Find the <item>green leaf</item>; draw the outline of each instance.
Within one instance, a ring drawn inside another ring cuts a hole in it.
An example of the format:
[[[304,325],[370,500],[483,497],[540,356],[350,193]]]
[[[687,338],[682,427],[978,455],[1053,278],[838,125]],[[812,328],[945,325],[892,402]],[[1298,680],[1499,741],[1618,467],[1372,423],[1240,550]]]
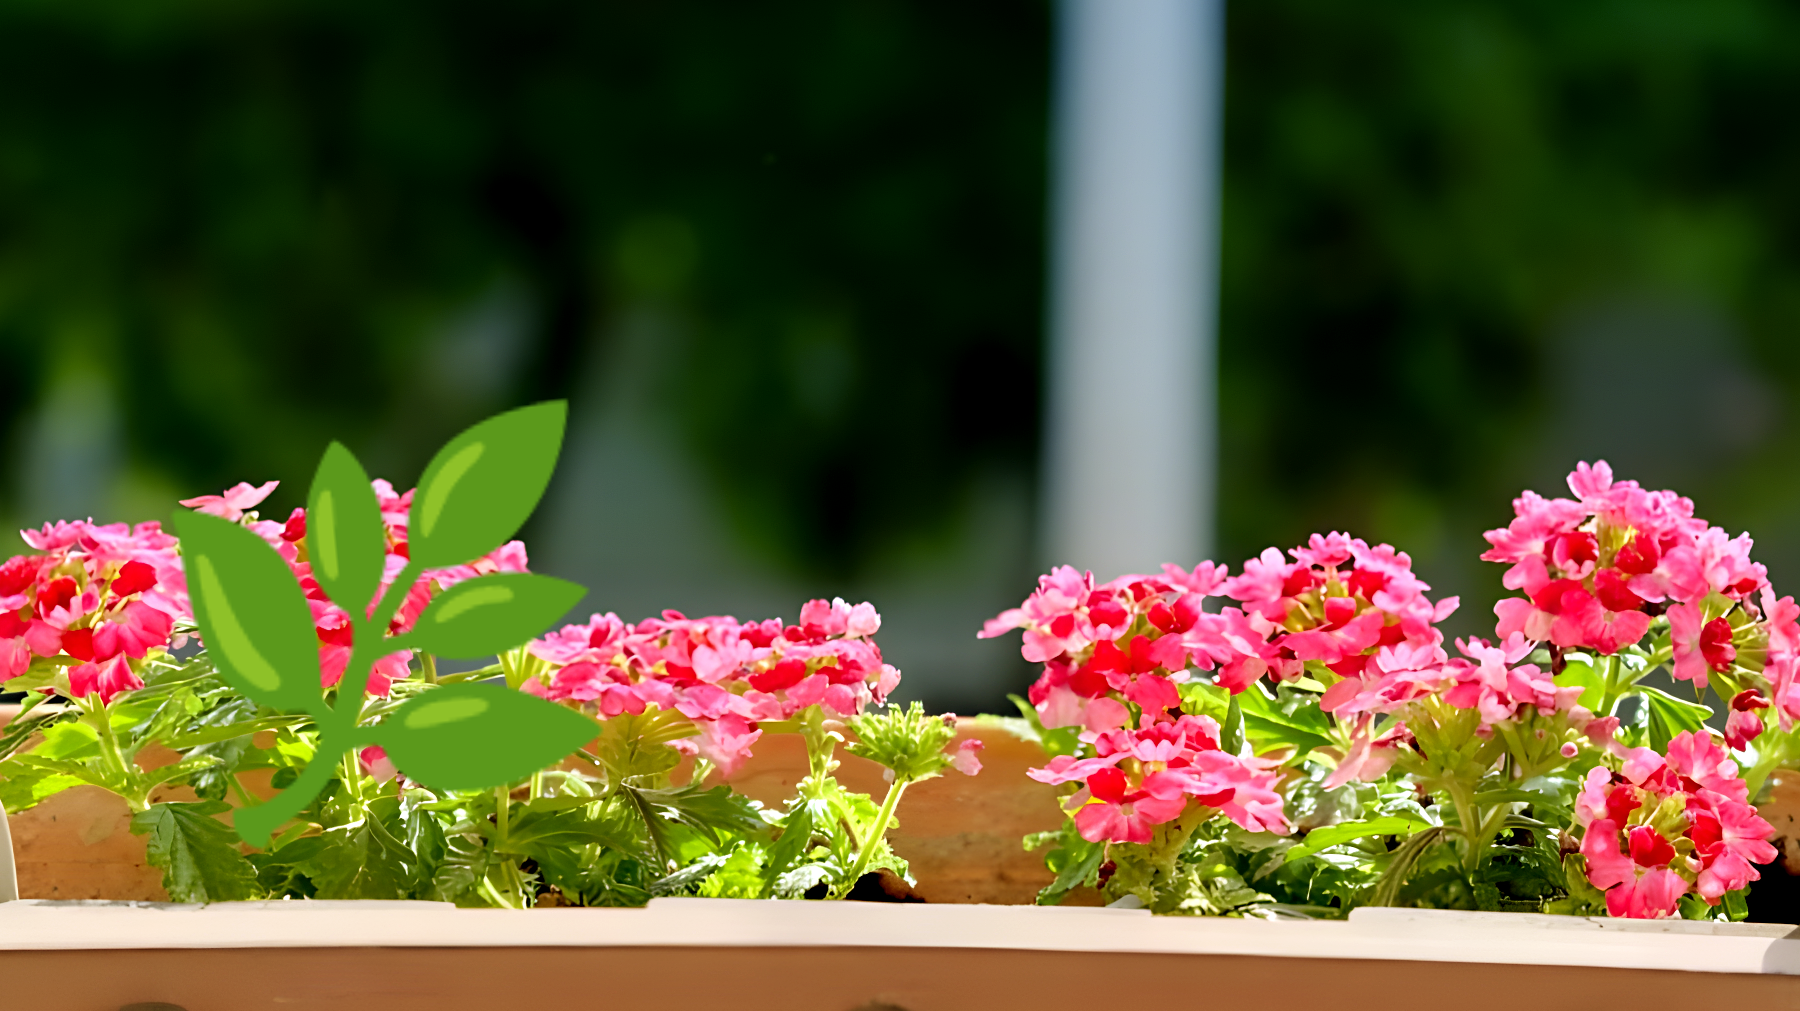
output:
[[[1075,888],[1094,881],[1099,867],[1105,857],[1106,847],[1102,844],[1089,842],[1081,838],[1069,827],[1065,827],[1060,846],[1046,854],[1046,863],[1056,875],[1052,883],[1041,890],[1036,899],[1037,905],[1054,905]]]
[[[408,778],[437,790],[481,790],[512,783],[556,763],[595,738],[601,729],[594,720],[576,711],[495,684],[463,683],[432,689],[409,700],[373,731],[376,742],[385,748],[390,759]]]
[[[875,762],[892,771],[895,782],[910,783],[937,777],[952,759],[944,750],[956,737],[955,721],[927,715],[919,701],[913,701],[908,707],[892,706],[881,712],[852,717],[848,725],[857,738],[845,748],[849,753]]]
[[[366,472],[347,447],[335,441],[330,444],[320,462],[308,496],[305,542],[313,576],[335,604],[354,615],[363,615],[380,584],[386,560],[385,530],[378,502]]]
[[[552,401],[514,410],[479,423],[452,439],[431,460],[420,479],[409,518],[409,545],[411,560],[426,568],[441,568],[466,563],[495,549],[516,533],[532,513],[547,486],[559,453],[566,420],[566,402]]]
[[[311,612],[300,586],[282,557],[256,534],[236,524],[204,513],[181,511],[173,518],[181,541],[189,589],[198,627],[222,677],[246,696],[263,705],[282,711],[303,710],[319,715],[324,713],[317,639]]]
[[[543,632],[576,605],[587,592],[580,585],[546,576],[522,573],[503,573],[483,576],[458,583],[432,601],[406,638],[427,652],[452,659],[470,659],[491,656],[525,643]]]
[[[828,816],[828,805],[822,800],[797,798],[778,822],[780,834],[769,848],[763,871],[762,898],[772,895],[780,877],[802,859],[810,848],[814,832],[815,816]]]
[[[1699,732],[1707,718],[1713,715],[1709,707],[1685,701],[1651,687],[1640,685],[1635,689],[1644,696],[1648,714],[1649,747],[1658,752],[1666,754],[1670,740],[1681,732]]]
[[[1245,735],[1258,755],[1283,747],[1292,747],[1299,759],[1315,748],[1330,745],[1330,720],[1318,707],[1319,695],[1282,686],[1277,688],[1275,697],[1271,699],[1260,682],[1256,682],[1234,697],[1241,710]]]
[[[163,869],[163,885],[173,901],[203,903],[251,899],[260,894],[255,869],[238,848],[237,835],[213,816],[229,810],[229,806],[216,800],[193,803],[157,803],[133,816],[129,827],[133,834],[147,836],[147,853],[150,864]]]
[[[1318,828],[1309,832],[1303,842],[1287,851],[1283,862],[1292,862],[1331,846],[1367,837],[1391,835],[1405,837],[1434,826],[1422,819],[1396,816],[1384,816],[1360,822],[1352,822]]]
[[[1598,707],[1605,694],[1605,674],[1588,654],[1577,651],[1569,651],[1564,654],[1564,667],[1561,673],[1555,675],[1553,680],[1559,687],[1581,687],[1583,691],[1576,703],[1592,710]]]
[[[1230,696],[1226,718],[1220,729],[1220,748],[1229,754],[1238,754],[1244,741],[1245,728],[1240,699],[1242,693],[1235,693]]]
[[[413,855],[396,836],[397,825],[389,825],[381,814],[369,809],[358,821],[328,829],[321,837],[321,846],[300,867],[317,888],[316,897],[322,899],[393,899],[402,897],[402,889],[407,878],[406,860]]]
[[[654,811],[668,819],[688,826],[703,834],[717,845],[723,841],[726,833],[751,838],[767,838],[768,829],[756,804],[724,785],[705,790],[696,783],[681,787],[662,789],[644,789],[626,786]]]
[[[567,850],[595,844],[637,857],[649,856],[648,838],[635,831],[629,808],[625,803],[590,801],[586,808],[537,812],[534,800],[509,827],[504,850],[534,857],[552,850]]]
[[[84,778],[70,775],[43,766],[6,762],[0,764],[0,803],[9,814],[17,814],[34,806],[49,797],[75,786],[83,785],[87,782]]]

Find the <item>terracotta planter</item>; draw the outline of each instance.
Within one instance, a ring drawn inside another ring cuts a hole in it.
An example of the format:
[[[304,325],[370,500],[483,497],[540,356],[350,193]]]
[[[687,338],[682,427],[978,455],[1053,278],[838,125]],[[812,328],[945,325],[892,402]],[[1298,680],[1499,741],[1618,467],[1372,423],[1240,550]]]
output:
[[[453,1011],[520,1007],[638,1009],[732,1008],[741,1011],[969,1011],[1118,1006],[1137,988],[1158,1006],[1383,1009],[1440,994],[1461,1011],[1509,1011],[1534,1002],[1561,1008],[1603,1002],[1634,1008],[1773,1008],[1791,1005],[1800,982],[1800,943],[1765,925],[1608,921],[1564,917],[1363,909],[1344,922],[1281,922],[1153,917],[1140,911],[992,906],[658,899],[643,909],[469,910],[430,904],[246,903],[191,910],[0,906],[0,963],[9,1008],[112,1008],[159,1003],[194,1011],[271,1007],[341,1011]]]
[[[897,853],[908,860],[918,884],[914,894],[930,902],[1029,903],[1050,878],[1040,854],[1024,852],[1019,841],[1027,833],[1055,828],[1061,822],[1053,788],[1026,779],[1024,770],[1043,761],[1041,750],[994,723],[976,718],[964,720],[958,736],[983,739],[983,772],[974,778],[952,773],[908,788],[891,841]],[[64,791],[11,819],[21,898],[167,901],[159,870],[146,862],[144,838],[129,833],[129,810],[121,799],[99,788],[83,786]],[[807,774],[804,747],[797,735],[766,736],[730,784],[748,796],[774,806],[791,795],[795,784]],[[842,753],[838,777],[850,788],[880,798],[885,790],[880,766]],[[140,764],[151,769],[178,760],[176,753],[152,747],[140,755]],[[159,793],[156,799],[194,799],[191,790],[179,788]],[[1093,905],[1096,894],[1073,899]],[[12,714],[0,711],[0,726]]]

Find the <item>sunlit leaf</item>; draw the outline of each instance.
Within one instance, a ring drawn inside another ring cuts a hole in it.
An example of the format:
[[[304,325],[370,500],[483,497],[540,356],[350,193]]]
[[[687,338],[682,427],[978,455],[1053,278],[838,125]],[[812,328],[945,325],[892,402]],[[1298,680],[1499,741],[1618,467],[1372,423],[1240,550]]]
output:
[[[255,870],[238,848],[238,840],[231,830],[213,816],[228,810],[228,805],[215,800],[195,803],[158,803],[133,816],[129,827],[134,834],[147,836],[146,853],[151,864],[163,869],[163,884],[172,901],[201,903],[253,899],[259,892]]]

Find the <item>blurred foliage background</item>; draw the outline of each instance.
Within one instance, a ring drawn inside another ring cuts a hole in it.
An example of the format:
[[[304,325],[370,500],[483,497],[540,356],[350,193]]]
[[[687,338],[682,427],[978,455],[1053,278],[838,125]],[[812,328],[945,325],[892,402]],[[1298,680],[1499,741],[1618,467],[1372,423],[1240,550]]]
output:
[[[1033,550],[1051,13],[1042,0],[963,5],[844,0],[352,4],[348,2],[0,3],[0,516],[35,525],[55,516],[165,517],[176,497],[281,476],[274,512],[296,505],[324,442],[341,437],[377,472],[406,485],[438,442],[487,412],[544,397],[569,396],[575,412],[566,467],[528,538],[538,566],[593,587],[587,606],[635,618],[667,607],[792,616],[807,595],[869,596],[889,618],[881,639],[916,697],[963,711],[997,708],[1030,677],[1011,642],[973,643],[980,620],[1021,598],[1044,562]],[[1222,350],[1221,558],[1229,561],[1335,527],[1407,548],[1438,589],[1466,596],[1457,632],[1483,626],[1499,573],[1474,559],[1521,486],[1553,493],[1576,458],[1606,455],[1625,475],[1683,490],[1717,523],[1753,531],[1778,583],[1800,569],[1800,480],[1789,467],[1800,360],[1800,200],[1796,200],[1799,11],[1771,0],[1263,2],[1229,9]]]

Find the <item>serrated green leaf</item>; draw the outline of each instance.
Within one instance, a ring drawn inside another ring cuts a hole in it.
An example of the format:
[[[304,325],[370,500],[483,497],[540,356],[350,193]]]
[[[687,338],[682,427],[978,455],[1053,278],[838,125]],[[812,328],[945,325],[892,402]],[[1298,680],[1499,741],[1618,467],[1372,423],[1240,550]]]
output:
[[[331,828],[320,836],[321,844],[315,853],[300,866],[317,888],[316,897],[322,899],[393,899],[402,897],[407,877],[407,858],[413,856],[397,836],[398,825],[387,824],[383,815],[371,810],[356,822]],[[398,819],[396,812],[388,816]]]
[[[230,809],[217,800],[188,803],[158,803],[133,816],[129,828],[134,834],[147,836],[148,861],[163,870],[163,885],[173,901],[203,903],[252,899],[260,893],[255,869],[238,848],[237,836],[214,816]]]
[[[1094,879],[1105,854],[1105,846],[1082,839],[1072,831],[1066,831],[1060,846],[1046,854],[1046,864],[1057,874],[1052,883],[1044,888],[1036,898],[1036,905],[1056,905],[1069,892]]]
[[[385,531],[379,505],[366,472],[347,448],[334,440],[323,455],[309,491],[305,540],[312,574],[335,604],[354,615],[363,615],[380,584],[386,557]]]
[[[516,533],[532,513],[547,486],[559,453],[566,420],[566,402],[552,401],[514,410],[483,421],[456,436],[433,457],[420,479],[408,521],[410,558],[426,568],[441,568],[466,563],[497,548]]]
[[[523,573],[499,573],[457,583],[430,603],[407,638],[429,654],[455,659],[471,659],[494,655],[532,640],[569,611],[586,594],[583,586],[546,576]]]
[[[670,820],[685,824],[706,836],[716,844],[722,842],[726,833],[749,838],[767,838],[769,826],[763,821],[756,803],[725,786],[704,789],[696,783],[680,787],[661,789],[631,789],[649,805]]]
[[[763,870],[763,885],[761,895],[767,897],[773,894],[781,876],[802,859],[811,847],[816,817],[828,815],[828,806],[822,801],[802,798],[793,803],[778,822],[780,834],[769,848]]]
[[[1644,698],[1648,713],[1649,746],[1659,753],[1667,753],[1670,740],[1681,732],[1699,732],[1713,711],[1708,707],[1680,699],[1649,686],[1639,685],[1636,689]]]
[[[574,710],[493,684],[463,683],[433,689],[410,699],[372,732],[394,763],[411,780],[438,790],[479,790],[509,784],[550,766],[594,739],[601,729],[594,720]]]
[[[275,710],[323,712],[318,643],[310,609],[295,577],[279,554],[257,535],[234,523],[202,513],[181,511],[174,518],[181,541],[189,589],[198,626],[222,678],[246,696]]]
[[[1319,696],[1314,693],[1299,691],[1283,686],[1276,689],[1276,696],[1272,699],[1258,681],[1234,697],[1242,713],[1245,735],[1258,755],[1284,747],[1294,748],[1298,759],[1316,748],[1330,745],[1330,719],[1318,708]]]
[[[590,801],[588,807],[539,813],[528,804],[509,829],[504,849],[533,857],[550,850],[571,849],[597,844],[623,853],[641,857],[649,855],[648,838],[634,830],[634,824],[627,808],[621,804]]]

